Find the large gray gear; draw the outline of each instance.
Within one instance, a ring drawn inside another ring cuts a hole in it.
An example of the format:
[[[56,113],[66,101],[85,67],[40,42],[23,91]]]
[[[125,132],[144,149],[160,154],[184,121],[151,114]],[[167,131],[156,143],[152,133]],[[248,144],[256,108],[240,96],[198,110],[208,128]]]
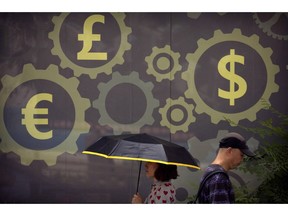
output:
[[[98,86],[99,92],[100,90],[99,98],[93,102],[93,107],[99,110],[100,116],[99,123],[102,125],[107,125],[113,128],[114,134],[120,134],[127,131],[135,133],[139,133],[140,129],[145,125],[150,125],[154,123],[153,114],[153,110],[159,106],[159,101],[154,98],[152,93],[153,85],[151,82],[143,82],[139,77],[138,72],[133,72],[129,75],[124,76],[117,72],[113,72],[111,80],[106,83],[100,83]],[[146,110],[142,117],[137,121],[133,123],[129,124],[122,124],[118,122],[111,118],[107,112],[105,102],[108,94],[110,90],[114,87],[119,84],[124,84],[122,83],[126,83],[134,85],[140,88],[145,95],[146,96],[147,104]]]

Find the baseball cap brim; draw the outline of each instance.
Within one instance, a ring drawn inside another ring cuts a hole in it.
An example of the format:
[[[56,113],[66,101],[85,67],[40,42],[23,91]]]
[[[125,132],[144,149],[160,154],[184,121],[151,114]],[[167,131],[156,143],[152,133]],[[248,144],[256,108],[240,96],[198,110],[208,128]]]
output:
[[[255,157],[257,155],[255,154],[248,149],[240,149],[242,153],[246,155],[247,156],[251,157]]]
[[[230,133],[228,133],[221,141],[220,139],[219,148],[229,148],[227,147],[238,148],[244,154],[249,157],[254,157],[257,155],[252,152],[251,152],[249,148],[246,144],[246,142],[244,138],[239,134],[234,132]]]

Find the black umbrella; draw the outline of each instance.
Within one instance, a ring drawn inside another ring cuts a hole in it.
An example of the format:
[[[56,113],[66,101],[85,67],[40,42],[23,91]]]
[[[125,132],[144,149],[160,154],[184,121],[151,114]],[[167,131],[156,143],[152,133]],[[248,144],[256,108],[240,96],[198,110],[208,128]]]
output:
[[[139,172],[136,192],[138,192],[139,180],[141,169],[141,162],[143,161],[161,163],[169,165],[185,166],[196,169],[200,169],[195,160],[185,147],[179,145],[144,133],[138,134],[128,134],[120,135],[104,136],[102,137],[84,151],[81,153],[95,155],[113,159],[137,160],[140,161],[140,167]]]

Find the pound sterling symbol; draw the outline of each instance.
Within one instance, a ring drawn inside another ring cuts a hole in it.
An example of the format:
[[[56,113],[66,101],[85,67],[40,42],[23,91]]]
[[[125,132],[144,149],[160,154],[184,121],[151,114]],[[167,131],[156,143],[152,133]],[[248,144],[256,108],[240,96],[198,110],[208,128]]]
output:
[[[101,35],[99,34],[93,34],[92,30],[93,28],[94,23],[98,22],[104,24],[105,22],[105,17],[102,15],[92,15],[86,19],[84,23],[83,34],[78,34],[78,41],[83,41],[83,47],[81,51],[77,53],[77,59],[80,60],[107,60],[107,53],[105,52],[90,52],[90,51],[92,47],[92,41],[101,41]]]
[[[230,55],[225,56],[219,61],[218,66],[218,72],[219,72],[221,76],[230,81],[230,87],[229,91],[225,91],[219,88],[218,89],[218,96],[225,99],[229,99],[229,105],[234,107],[235,103],[235,99],[237,99],[241,97],[246,93],[247,89],[247,84],[245,80],[241,77],[236,74],[235,73],[235,62],[240,63],[244,66],[244,57],[239,55],[235,55],[235,51],[234,49],[230,49]],[[226,66],[229,62],[230,64],[230,71],[228,71]],[[235,91],[235,84],[239,85],[237,91]]]
[[[47,101],[52,102],[52,94],[44,93],[39,93],[41,94],[34,95],[28,102],[26,106],[26,107],[21,110],[24,117],[22,120],[22,125],[26,125],[26,128],[30,135],[36,139],[43,140],[47,139],[52,138],[52,132],[51,130],[46,132],[41,132],[34,126],[37,125],[47,125],[48,123],[48,119],[46,118],[39,119],[33,117],[37,114],[41,114],[43,115],[48,114],[48,109],[46,108],[35,108],[37,104],[41,101]]]

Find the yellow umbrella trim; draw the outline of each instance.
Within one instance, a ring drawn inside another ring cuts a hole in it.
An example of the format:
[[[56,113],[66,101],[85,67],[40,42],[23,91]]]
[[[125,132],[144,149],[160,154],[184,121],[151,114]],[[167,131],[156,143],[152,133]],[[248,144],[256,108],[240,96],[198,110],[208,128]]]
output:
[[[109,156],[104,154],[88,151],[84,151],[81,153],[86,154],[88,154],[100,156],[106,158],[112,159],[116,159],[133,160],[142,161],[151,162],[160,163],[168,165],[172,165],[183,166],[193,168],[200,170],[200,167],[193,165],[180,163],[174,162],[168,162],[157,160],[141,158],[126,157],[118,156]]]

